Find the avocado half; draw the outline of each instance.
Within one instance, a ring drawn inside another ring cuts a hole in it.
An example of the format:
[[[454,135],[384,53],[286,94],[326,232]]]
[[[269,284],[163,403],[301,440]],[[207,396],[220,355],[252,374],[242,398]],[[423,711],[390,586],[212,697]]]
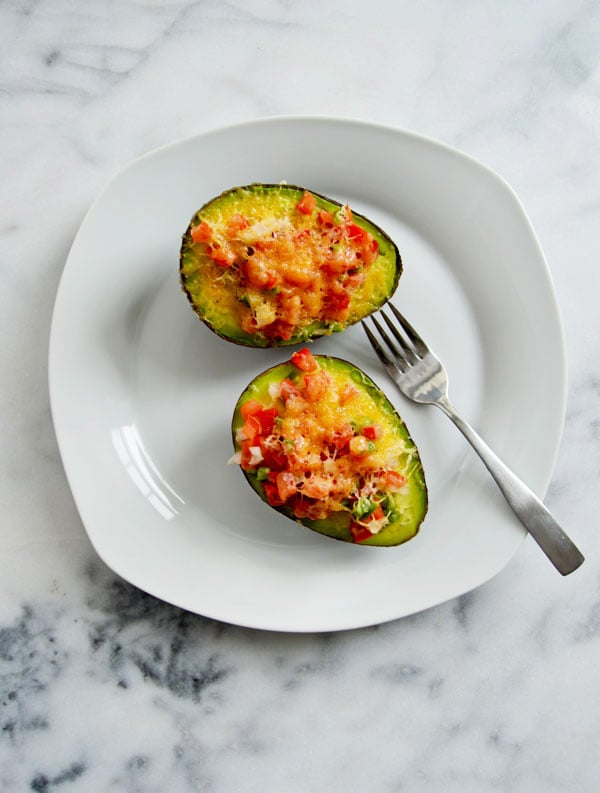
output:
[[[402,270],[401,256],[393,240],[376,224],[327,197],[295,185],[258,183],[230,189],[209,201],[194,214],[183,236],[180,253],[180,279],[182,287],[194,311],[209,328],[224,339],[250,347],[275,347],[307,342],[317,337],[342,331],[380,308],[395,292]]]
[[[311,354],[307,349],[294,354],[290,361],[275,366],[258,375],[241,394],[235,407],[232,424],[233,442],[236,453],[232,461],[240,464],[248,482],[261,499],[285,516],[319,533],[338,540],[373,546],[396,546],[414,537],[418,532],[428,508],[427,487],[419,453],[403,421],[383,392],[367,375],[351,363],[338,358]],[[307,372],[294,363],[294,357],[307,354],[316,362],[316,369]]]

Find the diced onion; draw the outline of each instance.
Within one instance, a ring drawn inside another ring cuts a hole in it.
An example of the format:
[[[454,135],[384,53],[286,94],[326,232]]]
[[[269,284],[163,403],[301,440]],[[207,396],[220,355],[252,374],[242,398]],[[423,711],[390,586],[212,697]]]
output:
[[[271,382],[268,387],[268,392],[270,397],[274,400],[278,398],[281,394],[281,384],[278,382]]]
[[[249,447],[250,455],[249,465],[254,466],[261,462],[264,458],[260,446],[253,446]]]
[[[227,462],[228,465],[237,465],[241,464],[241,451],[238,451],[232,455]]]

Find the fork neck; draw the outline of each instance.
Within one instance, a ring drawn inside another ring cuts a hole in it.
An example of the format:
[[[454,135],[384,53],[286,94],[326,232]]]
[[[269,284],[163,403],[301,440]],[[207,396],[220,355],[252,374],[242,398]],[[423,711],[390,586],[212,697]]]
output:
[[[460,417],[450,402],[447,395],[443,394],[433,403],[438,407],[450,418],[454,421],[458,420],[461,421]]]

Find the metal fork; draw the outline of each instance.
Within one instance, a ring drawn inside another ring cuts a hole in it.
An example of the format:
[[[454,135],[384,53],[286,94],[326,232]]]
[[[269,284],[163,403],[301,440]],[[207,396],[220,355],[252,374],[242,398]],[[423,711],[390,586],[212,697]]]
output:
[[[383,344],[377,338],[364,320],[362,324],[370,342],[389,375],[403,395],[418,403],[436,405],[452,420],[479,455],[515,514],[560,573],[565,576],[577,569],[584,562],[584,557],[536,495],[499,459],[469,424],[460,417],[449,401],[447,393],[448,377],[442,364],[410,324],[390,302],[388,306],[398,323],[397,325],[383,309],[378,312],[388,329],[387,331],[373,314],[370,319]]]

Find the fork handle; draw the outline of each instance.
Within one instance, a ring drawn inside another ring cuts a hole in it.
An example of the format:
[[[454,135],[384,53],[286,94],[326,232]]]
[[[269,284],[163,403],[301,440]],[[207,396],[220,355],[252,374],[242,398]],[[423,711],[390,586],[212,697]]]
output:
[[[502,493],[515,514],[555,567],[563,575],[567,575],[577,569],[584,562],[584,556],[566,534],[541,501],[498,457],[467,422],[462,419],[446,398],[435,403],[455,424],[472,446],[479,456],[496,482]]]

